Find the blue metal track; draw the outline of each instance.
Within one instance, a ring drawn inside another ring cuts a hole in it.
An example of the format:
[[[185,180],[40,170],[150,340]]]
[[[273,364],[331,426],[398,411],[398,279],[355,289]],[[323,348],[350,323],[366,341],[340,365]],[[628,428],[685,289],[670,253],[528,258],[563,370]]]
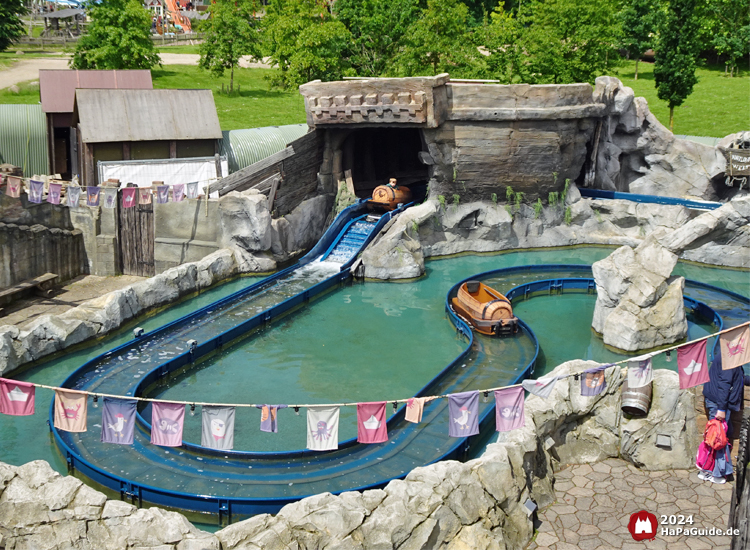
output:
[[[602,199],[611,199],[626,200],[634,202],[676,206],[683,206],[691,209],[706,210],[714,210],[723,205],[719,202],[703,201],[699,201],[669,197],[618,192],[586,188],[578,188],[582,197]]]
[[[217,515],[221,520],[277,511],[286,504],[312,494],[382,487],[392,479],[403,478],[412,468],[448,458],[460,458],[493,427],[495,410],[492,403],[480,404],[481,435],[457,440],[446,437],[446,400],[436,400],[426,405],[422,424],[405,423],[403,406],[388,419],[389,442],[377,445],[360,445],[354,440],[342,442],[338,450],[319,454],[305,450],[269,453],[215,451],[189,443],[172,450],[148,444],[150,425],[139,415],[134,446],[102,445],[95,434],[73,434],[52,429],[56,442],[71,469],[139,504],[144,502]],[[445,304],[450,320],[469,340],[465,349],[416,395],[420,397],[516,383],[532,374],[540,348],[532,330],[521,321],[521,336],[505,340],[510,346],[520,346],[521,365],[506,365],[508,372],[481,372],[473,366],[483,363],[482,350],[473,345],[473,335],[469,327],[449,309],[450,299],[456,294],[460,281],[448,293]],[[183,335],[188,328],[210,329],[220,326],[211,316],[231,302],[272,290],[282,274],[277,274],[90,361],[67,378],[62,386],[104,393],[101,384],[117,382],[131,355],[164,343],[171,334]],[[354,256],[335,275],[229,329],[200,342],[195,349],[184,351],[150,369],[144,376],[132,377],[117,394],[137,395],[150,384],[163,380],[178,369],[191,368],[195,361],[231,342],[247,336],[250,331],[274,320],[347,279]],[[555,265],[517,267],[483,273],[470,279],[486,279],[524,272],[548,276],[545,281],[525,284],[506,293],[515,300],[539,292],[593,292],[590,266]],[[337,220],[313,250],[297,265],[280,273],[290,273],[333,249],[363,211],[364,205],[357,205]],[[716,301],[740,302],[747,309],[748,299],[707,285],[695,284],[701,291],[716,294]],[[711,308],[694,300],[686,305],[716,322]],[[128,476],[119,475],[119,465],[127,461],[140,471]],[[388,220],[381,219],[369,235],[368,242]],[[168,487],[159,482],[170,476],[174,484]]]

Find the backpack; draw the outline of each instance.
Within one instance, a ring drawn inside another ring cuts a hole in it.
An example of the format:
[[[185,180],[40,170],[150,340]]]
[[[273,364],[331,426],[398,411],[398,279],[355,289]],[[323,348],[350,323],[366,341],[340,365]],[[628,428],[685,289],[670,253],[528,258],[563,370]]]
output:
[[[716,419],[712,419],[707,424],[704,433],[704,441],[711,449],[716,450],[722,449],[729,443],[726,435],[726,423],[723,422]]]
[[[696,460],[696,466],[700,469],[708,471],[713,471],[715,464],[715,452],[705,441],[700,443],[697,453]]]

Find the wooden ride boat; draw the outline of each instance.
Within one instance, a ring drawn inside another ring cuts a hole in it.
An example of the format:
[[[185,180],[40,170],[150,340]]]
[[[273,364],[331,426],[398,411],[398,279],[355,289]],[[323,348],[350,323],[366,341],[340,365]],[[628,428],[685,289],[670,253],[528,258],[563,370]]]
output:
[[[451,302],[453,310],[481,334],[493,336],[509,336],[518,332],[518,319],[513,315],[512,306],[509,299],[497,291],[478,281],[467,281],[460,286],[457,295]]]
[[[373,191],[372,198],[370,202],[371,205],[385,209],[387,212],[397,208],[398,204],[405,204],[411,202],[412,195],[411,191],[408,187],[400,186],[393,187],[388,185],[383,185],[376,187]]]

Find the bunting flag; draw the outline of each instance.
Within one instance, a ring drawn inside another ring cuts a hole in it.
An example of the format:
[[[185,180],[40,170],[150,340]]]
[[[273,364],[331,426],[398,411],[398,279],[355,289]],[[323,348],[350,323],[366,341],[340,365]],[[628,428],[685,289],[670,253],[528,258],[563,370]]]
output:
[[[137,401],[130,399],[120,399],[107,397],[103,397],[102,416],[102,425],[101,442],[108,443],[128,445],[133,444]]]
[[[199,195],[199,191],[198,182],[191,182],[186,184],[186,197],[189,199],[197,199]]]
[[[607,365],[584,371],[581,376],[581,396],[595,396],[601,394],[606,387],[606,379],[604,369],[611,365]]]
[[[183,184],[176,184],[172,186],[172,198],[173,202],[180,202],[184,199],[184,195],[185,185]]]
[[[69,186],[67,189],[67,206],[72,208],[73,207],[77,207],[79,204],[81,192],[81,187],[77,186]]]
[[[318,406],[320,407],[308,407],[307,412],[307,448],[311,450],[318,451],[337,450],[338,444],[339,407]]]
[[[88,393],[71,390],[61,390],[59,389],[55,391],[54,416],[54,426],[61,430],[69,432],[86,432],[87,411]]]
[[[100,200],[100,188],[97,186],[87,186],[87,206],[92,207],[98,207]]]
[[[116,202],[118,189],[110,187],[103,188],[104,194],[104,202],[103,206],[106,208],[111,209],[116,207]]]
[[[33,415],[35,411],[35,388],[33,384],[0,378],[0,413],[15,416],[22,416]]]
[[[184,421],[185,409],[184,404],[157,402],[152,402],[152,412],[151,443],[156,445],[170,447],[181,447]]]
[[[478,434],[479,430],[478,424],[479,394],[478,390],[454,394],[448,396],[449,404],[449,436],[454,437],[465,437]]]
[[[52,204],[59,205],[60,203],[62,187],[62,184],[58,183],[49,183],[49,190],[48,194],[47,201]]]
[[[539,396],[546,399],[550,396],[559,378],[560,377],[549,377],[533,380],[523,380],[521,384],[523,389],[530,392],[531,394]]]
[[[204,406],[202,408],[202,422],[201,445],[209,448],[221,450],[232,450],[234,445],[235,411],[235,407],[213,406]]]
[[[405,420],[414,423],[420,423],[422,420],[424,404],[435,399],[435,397],[415,397],[408,400],[405,413]]]
[[[632,389],[646,386],[652,382],[653,378],[653,370],[651,356],[642,356],[628,362],[628,388]]]
[[[496,431],[501,432],[511,431],[525,426],[524,405],[524,387],[514,387],[495,391],[495,401]]]
[[[257,405],[256,408],[261,409],[261,415],[260,430],[266,432],[273,433],[277,433],[278,431],[277,421],[278,409],[287,408],[287,405],[266,405]]]
[[[728,370],[736,368],[746,363],[750,362],[750,325],[742,327],[739,327],[724,334],[720,335],[720,345],[723,370]]]
[[[358,438],[358,442],[367,444],[382,443],[388,441],[386,421],[386,402],[357,403]]]
[[[122,204],[123,208],[129,208],[134,207],[137,203],[137,193],[138,189],[134,187],[127,187],[122,189]]]
[[[680,389],[686,389],[709,382],[709,376],[707,358],[707,340],[703,340],[692,344],[684,346],[677,349],[677,361]]]
[[[30,180],[29,182],[30,186],[29,190],[28,197],[29,202],[34,203],[41,203],[43,195],[44,189],[44,182]]]
[[[140,188],[138,191],[138,199],[140,205],[147,205],[152,203],[152,192],[150,188]]]
[[[20,198],[21,187],[22,179],[18,177],[14,176],[7,176],[7,184],[6,193],[9,197],[14,198]]]
[[[157,198],[156,202],[159,204],[164,204],[169,202],[169,185],[164,185],[162,186],[157,186],[156,191],[157,189]]]

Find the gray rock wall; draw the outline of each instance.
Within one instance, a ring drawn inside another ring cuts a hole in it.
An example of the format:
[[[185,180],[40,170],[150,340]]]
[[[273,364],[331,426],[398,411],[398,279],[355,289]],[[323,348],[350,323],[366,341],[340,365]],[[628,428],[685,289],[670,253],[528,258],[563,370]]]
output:
[[[572,377],[559,380],[548,400],[533,396],[526,399],[525,428],[500,434],[497,443],[490,444],[481,457],[467,462],[445,461],[412,470],[403,480],[393,480],[383,489],[312,496],[284,507],[276,516],[264,514],[230,525],[213,535],[195,529],[182,515],[154,508],[138,510],[126,503],[111,500],[72,477],[63,477],[52,471],[47,462],[37,461],[18,467],[0,464],[0,546],[10,549],[37,548],[200,550],[270,550],[305,549],[397,550],[426,549],[523,550],[533,536],[533,526],[523,507],[528,498],[542,508],[554,502],[555,471],[566,464],[594,462],[618,455],[641,468],[657,470],[691,468],[698,441],[691,391],[680,391],[676,372],[656,371],[653,403],[646,419],[630,419],[620,413],[620,390],[624,377],[618,367],[606,370],[607,388],[596,397],[581,397],[579,381]],[[575,360],[560,365],[552,374],[566,375],[599,365],[595,362]],[[656,434],[669,435],[670,448],[655,447]]]

